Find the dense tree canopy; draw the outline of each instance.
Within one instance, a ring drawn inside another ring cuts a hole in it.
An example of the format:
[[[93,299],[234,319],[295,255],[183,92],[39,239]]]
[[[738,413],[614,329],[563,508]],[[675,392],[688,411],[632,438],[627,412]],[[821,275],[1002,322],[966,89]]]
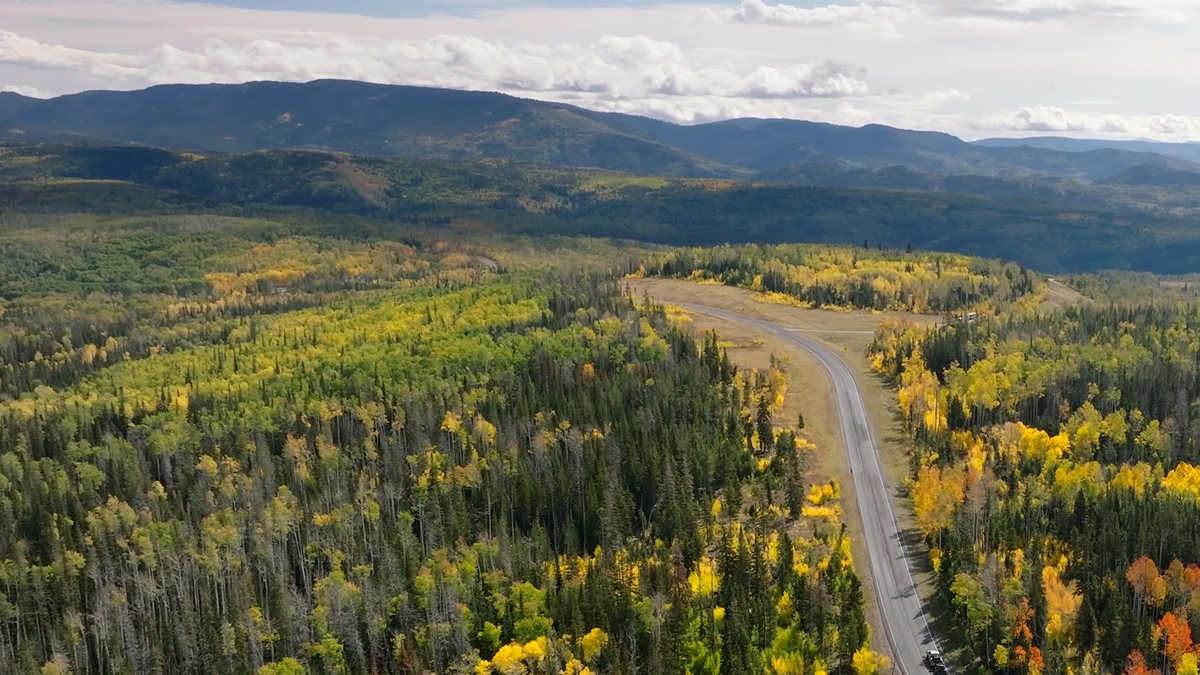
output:
[[[871,349],[876,369],[897,383],[902,418],[917,442],[911,498],[943,593],[962,614],[963,636],[980,660],[993,666],[1053,672],[1067,669],[1185,672],[1194,667],[1196,652],[1190,636],[1197,624],[1200,575],[1200,422],[1200,305],[1165,302],[1158,304],[1081,304],[1050,313],[1014,309],[979,321],[925,329],[890,321],[881,326]]]
[[[958,636],[981,669],[1040,672],[1192,672],[1199,652],[1191,637],[1200,624],[1200,410],[1200,306],[1191,300],[1189,281],[1116,273],[1072,278],[1106,304],[1087,302],[1049,310],[1047,285],[1026,270],[1012,265],[947,255],[799,245],[679,250],[647,257],[640,273],[719,282],[753,289],[777,301],[810,305],[944,313],[943,323],[930,329],[899,319],[884,319],[867,354],[875,370],[896,384],[901,422],[914,441],[909,491],[915,522],[927,543],[939,594],[957,618]]]
[[[178,219],[91,231],[9,232],[0,274],[13,281],[0,318],[0,660],[20,672],[129,673],[772,673],[876,672],[884,665],[870,649],[863,594],[849,553],[835,485],[807,486],[808,440],[772,423],[785,381],[780,372],[738,372],[712,336],[692,337],[660,306],[636,306],[617,291],[613,272],[551,269],[529,261],[528,241],[486,249],[425,235],[396,240],[327,238],[229,219],[199,238]],[[86,247],[93,260],[71,262]]]
[[[640,269],[641,274],[718,282],[762,292],[784,301],[818,307],[900,310],[928,313],[950,312],[968,307],[975,309],[1000,307],[1019,300],[1032,304],[1045,295],[1045,283],[1021,266],[954,254],[901,252],[881,249],[791,244],[774,246],[727,246],[708,249],[681,249],[647,257]]]

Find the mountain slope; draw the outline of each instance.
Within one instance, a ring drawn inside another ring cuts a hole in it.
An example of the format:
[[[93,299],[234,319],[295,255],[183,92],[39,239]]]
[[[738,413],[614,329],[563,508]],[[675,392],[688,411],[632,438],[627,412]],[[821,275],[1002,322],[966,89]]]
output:
[[[302,84],[259,82],[240,85],[166,85],[133,92],[96,91],[10,106],[9,121],[19,124],[26,135],[77,137],[207,151],[238,152],[269,148],[319,148],[364,154],[459,159],[497,157],[562,165],[628,170],[667,175],[730,175],[737,171],[609,126],[569,106],[547,104],[496,94],[325,80]]]
[[[795,164],[773,171],[756,174],[756,180],[819,187],[851,188],[963,193],[1002,199],[1023,199],[1060,200],[1065,197],[1084,193],[1093,196],[1087,185],[1069,179],[1038,176],[1013,177],[1009,178],[962,174],[941,174],[921,172],[906,166],[889,166],[878,168],[845,168],[841,165],[825,164]]]
[[[1200,174],[1184,171],[1173,170],[1149,165],[1138,165],[1129,168],[1113,176],[1095,181],[1095,185],[1110,186],[1129,186],[1179,188],[1195,188],[1200,187]]]
[[[1200,165],[1165,155],[1108,148],[1079,153],[1028,147],[992,147],[968,143],[948,134],[869,125],[859,128],[792,120],[743,119],[685,126],[629,115],[594,112],[567,105],[521,99],[501,94],[324,80],[302,84],[263,82],[235,85],[168,85],[132,92],[89,92],[42,101],[9,95],[0,99],[0,139],[44,139],[134,143],[202,151],[235,152],[274,148],[311,148],[380,156],[450,159],[503,159],[671,176],[708,177],[743,177],[800,163],[826,163],[854,169],[905,166],[927,173],[1002,176],[1046,175],[1092,181],[1141,164],[1167,169],[1200,173]]]
[[[1123,141],[1113,141],[1097,139],[1080,139],[1049,136],[1047,137],[1012,138],[989,138],[976,141],[972,144],[987,147],[1016,147],[1025,146],[1035,148],[1050,149],[1065,152],[1082,152],[1100,149],[1112,149],[1153,153],[1182,159],[1193,162],[1200,162],[1200,143],[1171,143],[1139,140]]]
[[[1109,175],[1138,164],[1200,172],[1200,166],[1175,157],[1107,148],[1080,153],[1029,147],[991,147],[972,144],[946,133],[903,130],[880,125],[869,125],[859,128],[792,120],[739,119],[687,127],[637,119],[613,121],[634,127],[663,142],[686,151],[707,156],[722,163],[765,171],[777,170],[796,163],[829,163],[842,165],[846,168],[875,168],[903,166],[929,173],[1016,176],[1036,174],[1090,180]]]
[[[38,100],[15,93],[11,92],[0,92],[0,120],[12,120],[22,115],[31,107],[37,104]]]
[[[934,132],[910,131],[875,125],[858,128],[795,120],[757,119],[736,119],[693,126],[650,124],[640,121],[627,122],[663,142],[688,151],[706,155],[726,163],[762,170],[774,169],[797,162],[831,161],[841,163],[876,166],[904,164],[925,171],[931,167],[912,163],[919,153],[943,154],[955,152],[964,143],[951,135]]]
[[[1072,179],[1035,175],[1006,177],[971,175],[949,175],[920,172],[904,166],[876,168],[850,169],[831,164],[797,164],[775,171],[758,173],[754,179],[765,182],[817,187],[952,193],[975,195],[991,199],[1053,206],[1060,209],[1123,213],[1134,219],[1148,215],[1165,218],[1192,218],[1200,216],[1200,174],[1145,165],[1138,165],[1090,183]]]

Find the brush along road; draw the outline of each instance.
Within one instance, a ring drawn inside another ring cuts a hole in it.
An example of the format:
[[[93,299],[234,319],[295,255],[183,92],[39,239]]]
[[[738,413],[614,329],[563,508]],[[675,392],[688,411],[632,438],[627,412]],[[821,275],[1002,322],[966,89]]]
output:
[[[937,648],[922,607],[908,563],[899,525],[889,498],[877,449],[870,430],[862,397],[851,370],[831,349],[804,334],[771,323],[715,308],[689,304],[679,304],[683,309],[745,324],[801,347],[818,360],[832,379],[859,512],[861,517],[878,607],[898,673],[914,675],[923,671],[922,662],[926,652]]]

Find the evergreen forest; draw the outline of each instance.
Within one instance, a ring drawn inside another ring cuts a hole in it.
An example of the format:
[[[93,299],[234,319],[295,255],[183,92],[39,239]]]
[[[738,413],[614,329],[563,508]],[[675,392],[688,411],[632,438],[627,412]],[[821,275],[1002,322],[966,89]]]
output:
[[[715,334],[693,334],[676,311],[622,294],[616,282],[648,251],[609,241],[505,238],[398,227],[383,234],[355,227],[212,216],[48,217],[7,225],[0,237],[0,673],[82,674],[621,673],[877,673],[887,661],[872,649],[862,586],[843,521],[837,482],[811,480],[807,465],[818,448],[777,409],[791,382],[780,367],[748,372],[733,366]]]

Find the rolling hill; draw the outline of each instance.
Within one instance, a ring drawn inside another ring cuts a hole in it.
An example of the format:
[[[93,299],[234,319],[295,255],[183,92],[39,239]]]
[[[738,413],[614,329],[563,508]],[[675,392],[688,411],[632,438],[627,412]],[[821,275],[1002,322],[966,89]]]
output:
[[[1159,187],[1174,188],[1200,188],[1200,174],[1146,165],[1138,165],[1125,170],[1116,175],[1096,181],[1096,185],[1111,185]]]
[[[1200,173],[1137,164],[1114,175],[1091,182],[1039,175],[1001,177],[964,174],[940,174],[923,172],[904,166],[873,168],[848,168],[833,164],[796,164],[777,170],[756,174],[755,180],[801,186],[957,193],[974,195],[996,200],[1011,200],[1055,206],[1059,208],[1128,213],[1132,218],[1149,214],[1161,217],[1200,216]]]
[[[124,142],[199,151],[238,152],[274,148],[314,148],[374,155],[451,159],[501,158],[568,166],[584,166],[667,175],[733,175],[737,171],[597,120],[570,106],[545,104],[497,94],[336,81],[320,81],[304,84],[262,82],[239,85],[166,85],[133,92],[94,91],[42,101],[9,96],[0,101],[0,120],[9,120],[8,138]]]
[[[686,126],[636,116],[588,111],[573,106],[522,99],[501,94],[324,80],[301,84],[260,82],[237,85],[165,85],[132,92],[93,91],[46,100],[27,99],[10,93],[0,99],[0,140],[85,140],[102,143],[132,143],[197,151],[238,152],[277,148],[309,148],[378,156],[438,159],[502,159],[670,176],[739,178],[800,163],[829,163],[852,169],[904,166],[927,173],[1011,176],[1044,175],[1090,181],[1110,176],[1137,165],[1200,173],[1200,164],[1161,154],[1108,148],[1077,152],[1027,147],[992,147],[967,142],[947,134],[869,125],[859,128],[790,120],[742,119]]]
[[[1048,149],[1066,152],[1084,152],[1106,148],[1146,153],[1153,153],[1182,159],[1192,162],[1200,162],[1200,142],[1174,143],[1141,140],[1115,141],[1092,139],[1080,139],[1052,136],[1023,138],[989,138],[976,141],[972,143],[984,147],[1025,147]]]
[[[676,245],[806,242],[850,243],[899,249],[909,246],[999,257],[1052,273],[1119,268],[1179,274],[1200,266],[1200,216],[1158,214],[1150,210],[1117,209],[1024,198],[994,198],[946,192],[817,187],[717,179],[673,179],[594,170],[566,169],[506,160],[420,160],[370,157],[315,151],[279,150],[204,155],[126,146],[114,147],[25,145],[0,150],[0,227],[19,221],[13,214],[86,214],[122,217],[130,214],[177,213],[251,214],[310,222],[324,233],[352,237],[364,227],[376,232],[392,223],[525,234],[588,235]]]
[[[996,177],[965,174],[942,174],[922,172],[906,166],[889,166],[877,168],[848,168],[834,164],[795,164],[773,171],[756,174],[755,180],[821,187],[855,188],[939,192],[953,192],[1008,199],[1059,199],[1079,193],[1089,192],[1086,184],[1069,179],[1040,176]]]
[[[683,126],[621,115],[615,122],[632,126],[667,144],[730,165],[747,167],[760,171],[777,170],[796,163],[832,163],[847,168],[879,168],[902,165],[926,173],[1002,176],[1042,175],[1090,180],[1114,174],[1137,163],[1186,170],[1200,170],[1200,166],[1173,157],[1111,149],[1098,149],[1085,153],[1023,147],[988,147],[971,144],[946,133],[904,130],[880,125],[867,125],[859,128],[792,120],[739,119],[694,126]]]

